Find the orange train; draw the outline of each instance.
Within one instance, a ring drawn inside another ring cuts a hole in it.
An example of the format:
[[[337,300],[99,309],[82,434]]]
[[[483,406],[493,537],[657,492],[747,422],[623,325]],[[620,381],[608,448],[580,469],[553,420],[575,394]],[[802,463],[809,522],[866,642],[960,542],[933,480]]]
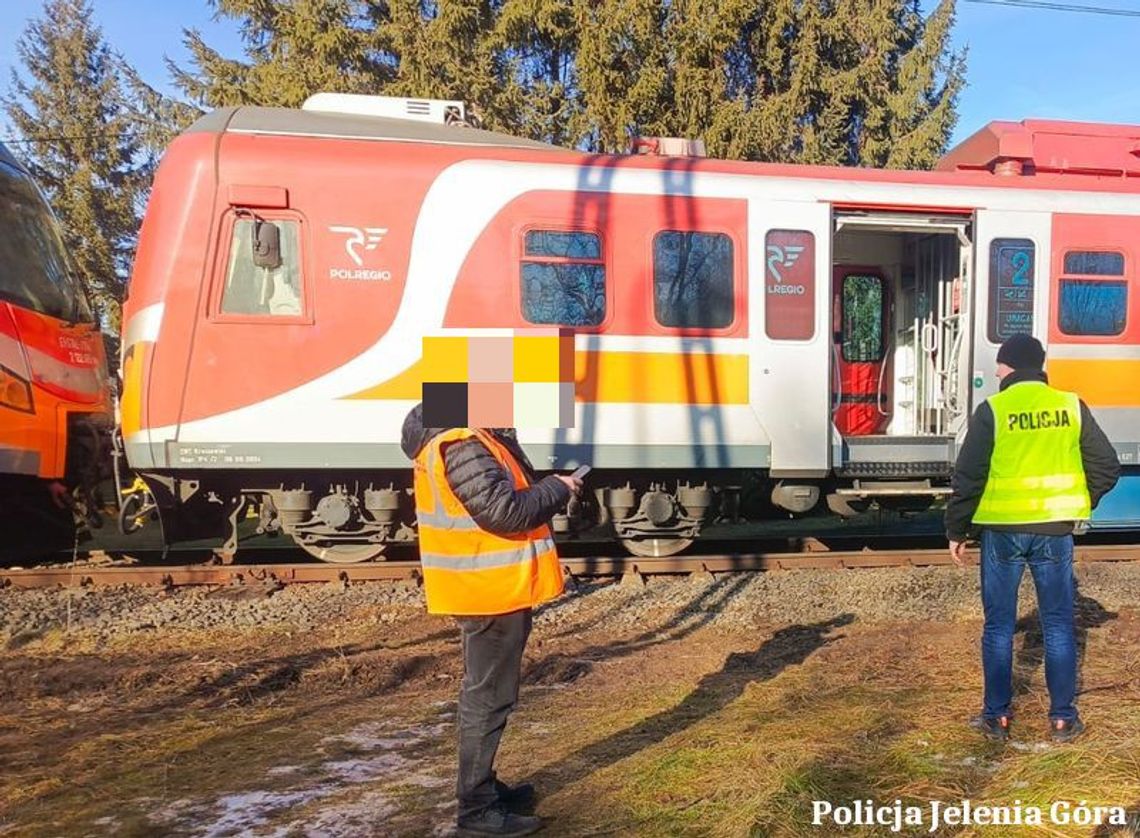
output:
[[[36,544],[38,523],[51,520],[40,515],[52,499],[63,505],[67,491],[78,490],[88,496],[108,463],[110,431],[113,427],[112,389],[108,374],[102,335],[84,291],[73,272],[58,223],[26,169],[0,145],[0,495],[4,515],[19,524],[6,526],[0,536],[0,549]]]
[[[934,172],[884,171],[720,161],[695,156],[693,143],[644,142],[645,155],[591,155],[464,126],[462,103],[320,94],[299,110],[232,107],[205,116],[170,145],[157,176],[141,234],[125,315],[122,427],[128,459],[156,494],[167,540],[213,536],[236,547],[237,523],[253,503],[260,530],[282,532],[319,557],[343,562],[378,557],[386,545],[413,539],[408,463],[399,449],[400,426],[424,379],[423,336],[551,325],[575,330],[575,426],[557,431],[520,429],[519,439],[539,468],[564,469],[588,461],[595,495],[557,522],[561,529],[603,524],[635,554],[664,556],[688,546],[741,485],[760,491],[768,514],[857,513],[871,504],[923,508],[946,494],[957,449],[974,406],[995,391],[994,360],[1000,341],[1017,332],[1033,333],[1048,346],[1048,371],[1056,384],[1082,393],[1116,446],[1127,475],[1092,522],[1099,527],[1140,527],[1140,128],[1036,121],[991,124],[948,154]]]

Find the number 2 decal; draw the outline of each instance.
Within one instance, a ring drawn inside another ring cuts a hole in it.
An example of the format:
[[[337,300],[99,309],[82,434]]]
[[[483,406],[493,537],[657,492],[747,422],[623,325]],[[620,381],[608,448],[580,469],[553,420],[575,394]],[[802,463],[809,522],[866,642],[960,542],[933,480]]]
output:
[[[1025,251],[1016,251],[1011,258],[1011,263],[1014,269],[1013,275],[1011,279],[1012,283],[1018,285],[1026,285],[1029,281],[1028,275],[1030,267],[1030,255]]]

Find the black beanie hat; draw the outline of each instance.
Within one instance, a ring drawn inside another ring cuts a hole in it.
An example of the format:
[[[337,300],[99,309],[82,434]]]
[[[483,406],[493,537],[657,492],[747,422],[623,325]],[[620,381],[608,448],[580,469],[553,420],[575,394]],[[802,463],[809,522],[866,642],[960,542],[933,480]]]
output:
[[[1004,342],[999,349],[996,359],[998,363],[1003,363],[1016,370],[1023,369],[1042,370],[1045,359],[1045,351],[1041,343],[1035,338],[1026,334],[1015,334]]]

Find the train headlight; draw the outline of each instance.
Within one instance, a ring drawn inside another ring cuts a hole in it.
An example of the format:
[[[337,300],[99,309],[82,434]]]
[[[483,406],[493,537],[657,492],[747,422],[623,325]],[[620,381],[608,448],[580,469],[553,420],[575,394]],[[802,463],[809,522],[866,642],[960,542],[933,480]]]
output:
[[[0,366],[0,406],[24,412],[32,413],[34,410],[31,383],[4,367]]]

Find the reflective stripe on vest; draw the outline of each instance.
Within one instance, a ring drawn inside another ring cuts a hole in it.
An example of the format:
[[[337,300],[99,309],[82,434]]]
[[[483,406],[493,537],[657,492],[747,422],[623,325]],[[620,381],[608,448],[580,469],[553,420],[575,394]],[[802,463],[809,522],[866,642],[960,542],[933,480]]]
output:
[[[473,429],[452,429],[433,438],[415,460],[415,490],[421,562],[429,614],[492,615],[530,608],[562,593],[563,579],[552,534],[546,524],[524,533],[504,537],[484,530],[470,517],[447,483],[442,446],[477,437],[509,474],[516,490],[530,488],[525,472],[507,448],[488,433]]]
[[[458,556],[430,554],[421,551],[420,557],[423,567],[458,570],[475,570],[515,564],[528,560],[536,551],[543,552],[555,549],[555,541],[546,537],[533,541],[533,548],[517,548],[494,552],[487,552],[472,556]]]
[[[1091,513],[1090,502],[1080,449],[1081,419],[1079,398],[1074,394],[1057,390],[1041,382],[1018,382],[988,399],[994,414],[995,438],[988,479],[973,522],[977,524],[1016,525],[1087,519]]]
[[[443,506],[435,480],[429,480],[433,501],[433,511],[423,511],[417,508],[417,519],[421,527],[426,523],[430,527],[441,529],[464,530],[478,530],[478,525],[470,516],[464,515],[448,514],[442,511]],[[434,474],[435,462],[440,455],[438,448],[433,446],[429,446],[427,469],[429,475]]]

